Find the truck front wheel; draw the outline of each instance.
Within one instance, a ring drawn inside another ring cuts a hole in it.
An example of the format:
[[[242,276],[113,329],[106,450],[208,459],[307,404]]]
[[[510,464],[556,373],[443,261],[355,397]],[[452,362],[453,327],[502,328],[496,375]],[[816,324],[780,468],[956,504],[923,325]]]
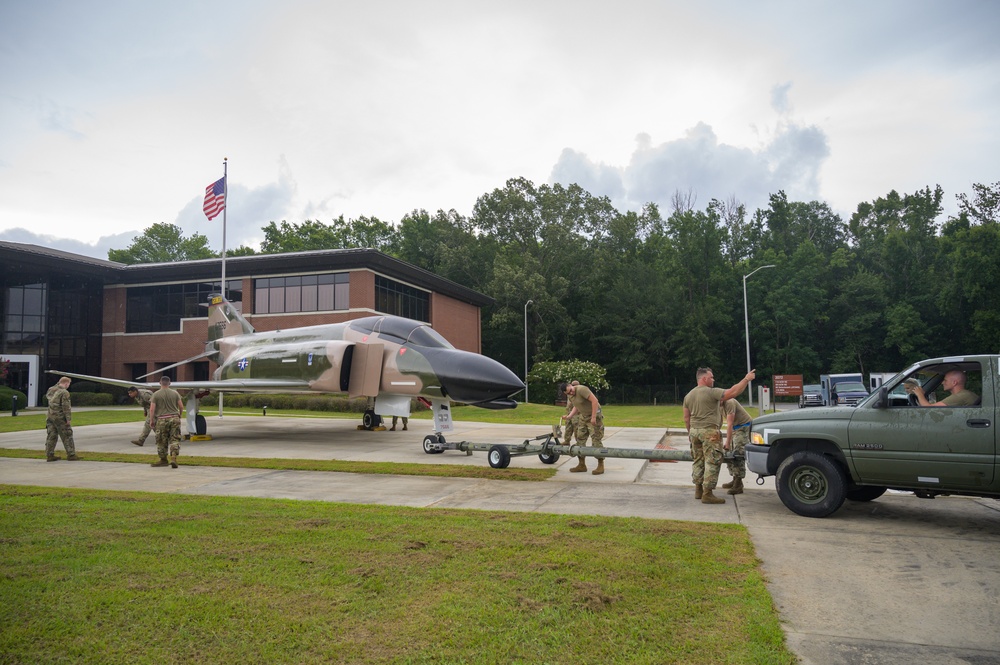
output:
[[[781,463],[776,473],[776,486],[779,497],[785,506],[797,514],[808,517],[825,517],[837,511],[846,499],[846,477],[841,467],[829,458],[813,452],[803,451],[792,454]]]

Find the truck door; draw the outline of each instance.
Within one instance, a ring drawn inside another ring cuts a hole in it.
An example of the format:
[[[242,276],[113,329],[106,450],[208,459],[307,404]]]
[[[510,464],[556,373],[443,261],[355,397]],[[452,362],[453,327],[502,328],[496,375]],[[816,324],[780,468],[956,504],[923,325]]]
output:
[[[884,408],[872,408],[875,398],[856,410],[849,427],[849,442],[852,462],[859,477],[866,483],[893,486],[966,489],[983,491],[994,482],[996,457],[996,436],[992,368],[963,364],[969,378],[967,385],[979,395],[982,401],[979,405],[960,407],[891,406]],[[949,367],[924,367],[919,372],[925,376],[944,373]],[[937,395],[940,400],[947,393]]]

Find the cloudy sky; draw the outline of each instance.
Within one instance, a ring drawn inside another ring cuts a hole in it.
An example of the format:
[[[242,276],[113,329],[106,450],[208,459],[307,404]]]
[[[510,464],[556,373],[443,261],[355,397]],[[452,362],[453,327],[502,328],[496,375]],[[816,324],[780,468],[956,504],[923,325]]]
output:
[[[782,189],[794,200],[824,200],[846,218],[863,201],[941,184],[951,213],[956,194],[1000,180],[1000,3],[989,0],[842,0],[831,2],[716,0],[505,0],[501,2],[449,0],[215,0],[0,0],[0,239],[40,244],[103,258],[154,223],[176,223],[186,234],[203,233],[216,251],[222,249],[221,216],[210,223],[200,211],[205,187],[223,174],[223,159],[228,157],[227,247],[258,244],[266,223],[374,216],[393,224],[413,209],[451,209],[468,216],[477,198],[517,176],[541,183],[578,183],[593,194],[608,195],[621,211],[655,201],[666,214],[675,191],[696,195],[696,207],[734,196],[751,210],[766,206],[767,195]]]

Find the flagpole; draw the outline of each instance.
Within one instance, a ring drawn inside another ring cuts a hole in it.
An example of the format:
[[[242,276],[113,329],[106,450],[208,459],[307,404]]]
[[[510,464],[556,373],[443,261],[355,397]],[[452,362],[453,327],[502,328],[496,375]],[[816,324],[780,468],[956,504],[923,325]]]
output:
[[[224,176],[223,181],[224,189],[223,194],[224,198],[223,205],[223,221],[222,244],[221,277],[221,288],[220,292],[224,299],[228,299],[226,284],[226,228],[228,201],[228,159],[226,156],[223,163],[224,169]],[[223,393],[219,391],[218,396],[219,418],[223,418]]]
[[[224,187],[223,198],[224,196],[223,207],[223,221],[222,244],[222,265],[221,277],[222,281],[221,288],[221,293],[223,297],[228,299],[228,295],[226,289],[226,226],[228,202],[228,179],[227,162],[228,158],[224,158],[224,176],[223,181]]]

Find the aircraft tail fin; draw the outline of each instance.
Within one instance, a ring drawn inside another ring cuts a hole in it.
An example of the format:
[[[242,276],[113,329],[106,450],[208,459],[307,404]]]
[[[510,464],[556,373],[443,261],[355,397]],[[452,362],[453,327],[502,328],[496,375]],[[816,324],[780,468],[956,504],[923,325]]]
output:
[[[214,294],[210,296],[208,319],[208,341],[211,342],[226,337],[243,334],[247,334],[255,332],[252,326],[223,295]]]

